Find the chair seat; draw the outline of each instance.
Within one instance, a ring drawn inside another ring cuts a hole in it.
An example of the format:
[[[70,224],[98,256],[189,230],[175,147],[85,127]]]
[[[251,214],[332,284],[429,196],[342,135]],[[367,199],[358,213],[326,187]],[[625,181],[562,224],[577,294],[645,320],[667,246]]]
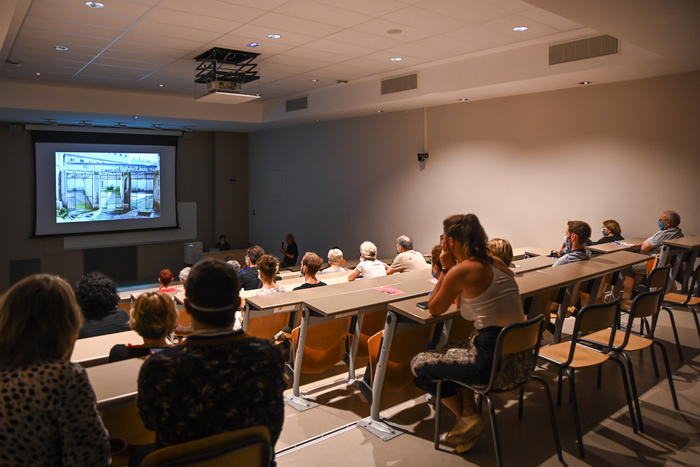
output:
[[[666,293],[664,297],[664,303],[670,303],[675,305],[679,305],[684,304],[687,298],[687,294]],[[694,306],[700,303],[700,297],[691,297],[691,298],[687,305]]]
[[[624,311],[629,311],[631,308],[633,301],[633,299],[623,299],[621,302],[621,309]]]
[[[573,368],[580,368],[598,365],[608,360],[608,356],[582,345],[578,345],[573,360],[569,366]],[[571,342],[564,342],[540,348],[539,356],[555,363],[562,363],[566,362],[570,354],[571,346]]]
[[[624,349],[628,351],[638,351],[647,348],[653,344],[653,340],[632,334],[630,334],[628,342]],[[585,341],[592,341],[604,345],[608,344],[610,336],[610,329],[605,329],[585,336]],[[624,343],[624,334],[620,332],[615,334],[614,347],[618,348]]]

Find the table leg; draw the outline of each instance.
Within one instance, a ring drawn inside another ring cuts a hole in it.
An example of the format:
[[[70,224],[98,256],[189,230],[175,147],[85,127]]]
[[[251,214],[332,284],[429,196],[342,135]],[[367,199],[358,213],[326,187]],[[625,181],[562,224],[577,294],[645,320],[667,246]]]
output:
[[[299,387],[300,387],[301,373],[305,343],[309,323],[311,316],[311,312],[308,308],[303,307],[297,347],[293,364],[293,394],[285,397],[285,402],[301,412],[317,406],[317,404],[302,397]]]
[[[356,360],[357,352],[359,347],[361,332],[362,325],[364,314],[360,311],[358,311],[357,319],[351,347],[349,356],[348,360],[348,377],[347,382],[352,385],[356,380],[355,376],[356,372]]]
[[[244,308],[244,312],[242,326],[242,330],[247,333],[247,327],[249,322],[250,316],[250,306],[247,302]]]
[[[555,329],[553,337],[553,343],[557,343],[561,342],[561,336],[563,325],[572,296],[573,290],[576,284],[574,283],[567,286],[562,303],[560,304],[556,320],[555,321]]]

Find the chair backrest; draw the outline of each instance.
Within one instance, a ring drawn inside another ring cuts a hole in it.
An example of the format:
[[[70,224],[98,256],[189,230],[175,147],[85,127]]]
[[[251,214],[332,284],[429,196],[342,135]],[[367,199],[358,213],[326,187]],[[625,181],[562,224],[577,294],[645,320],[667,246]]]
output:
[[[595,304],[586,306],[579,311],[577,315],[572,336],[571,346],[569,356],[565,364],[567,366],[572,362],[579,338],[591,333],[606,329],[611,329],[609,340],[607,344],[600,352],[607,353],[613,349],[614,340],[616,331],[619,326],[621,310],[620,307],[621,300],[619,299],[609,303]]]
[[[267,315],[248,319],[246,333],[250,335],[263,339],[272,339],[280,330],[289,325],[290,316],[291,312],[286,312],[282,313],[275,313]]]
[[[668,266],[658,267],[652,270],[649,274],[647,280],[647,286],[650,290],[654,290],[658,288],[665,288],[668,280],[671,268],[671,265],[666,265]]]
[[[267,467],[271,466],[273,453],[270,438],[269,430],[264,426],[256,426],[223,433],[157,450],[146,457],[141,464],[141,467],[211,467],[225,465],[240,465],[248,467]]]
[[[534,369],[544,329],[544,316],[540,315],[532,319],[519,323],[514,323],[503,328],[500,332],[496,343],[494,360],[489,383],[484,392],[507,390],[529,380],[531,373]],[[515,378],[510,374],[505,378],[504,371],[512,371],[512,366],[504,364],[511,358],[518,358],[523,360],[515,364],[522,373]]]
[[[352,318],[348,317],[314,325],[308,327],[304,350],[304,355],[301,369],[302,373],[320,373],[330,368],[343,359],[346,353],[346,344]],[[297,345],[300,328],[298,327],[292,331],[292,341],[293,361],[296,361],[296,355]]]

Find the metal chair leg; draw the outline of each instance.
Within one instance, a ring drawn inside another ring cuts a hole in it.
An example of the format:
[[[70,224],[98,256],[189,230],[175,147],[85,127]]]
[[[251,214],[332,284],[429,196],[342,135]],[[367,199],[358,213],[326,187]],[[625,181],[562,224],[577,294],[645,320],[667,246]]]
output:
[[[663,310],[667,311],[669,316],[674,336],[679,357],[680,361],[683,362],[684,360],[681,346],[678,335],[674,317],[672,311],[669,307],[662,307]],[[699,335],[700,333],[700,326],[699,328]],[[657,375],[658,378],[658,372]]]
[[[571,395],[573,408],[574,420],[576,431],[578,443],[579,451],[579,456],[581,459],[585,458],[585,454],[583,445],[582,434],[575,391],[575,386],[573,376],[573,370],[570,368],[566,368],[566,371],[569,378],[570,393]]]
[[[662,354],[666,368],[667,377],[669,382],[669,385],[675,409],[679,411],[679,407],[677,397],[668,359],[666,350],[664,346],[659,342],[655,341],[652,343],[657,345],[661,348]]]
[[[624,352],[621,352],[622,357],[625,359],[627,365],[627,369],[629,377],[629,381],[631,388],[634,401],[638,425],[639,431],[644,434],[644,428],[641,413],[641,408],[636,385],[636,381],[634,375],[633,367],[628,355]]]
[[[545,396],[554,438],[558,457],[561,462],[564,462],[560,440],[558,432],[554,410],[549,386],[546,381],[542,378],[538,376],[532,375],[532,380],[535,380],[541,383],[545,391]]]
[[[637,434],[639,430],[636,422],[636,418],[631,397],[628,380],[626,372],[624,365],[620,359],[614,358],[608,359],[618,364],[621,371],[621,375],[623,380],[623,387],[624,387],[627,400],[630,417],[634,433]]]
[[[437,381],[437,388],[435,398],[435,419],[434,442],[434,449],[439,450],[440,431],[441,409],[441,395],[442,381]]]
[[[494,443],[494,447],[496,455],[497,467],[503,467],[501,454],[500,443],[498,433],[496,417],[495,409],[493,401],[489,394],[485,394],[485,399],[486,397],[488,403],[491,422],[493,439]]]

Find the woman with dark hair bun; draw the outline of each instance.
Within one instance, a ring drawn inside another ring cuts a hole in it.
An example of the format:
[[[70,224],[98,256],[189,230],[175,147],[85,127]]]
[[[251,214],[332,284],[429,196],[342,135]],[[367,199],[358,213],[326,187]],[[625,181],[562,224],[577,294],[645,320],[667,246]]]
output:
[[[477,217],[473,214],[450,216],[443,223],[444,231],[440,238],[442,250],[440,257],[441,269],[438,275],[438,281],[429,299],[429,310],[432,315],[442,315],[458,297],[461,301],[460,311],[464,318],[474,322],[475,331],[470,340],[451,343],[440,350],[421,353],[412,360],[411,365],[417,386],[432,394],[436,393],[437,379],[458,381],[473,384],[489,384],[497,337],[504,326],[525,320],[518,287],[511,271],[501,259],[491,256],[487,247],[488,238]],[[485,419],[477,409],[474,392],[445,380],[442,386],[442,402],[460,419],[445,438],[447,442],[456,446],[456,451],[461,453],[471,449],[478,439],[485,426]],[[509,371],[503,372],[513,379],[498,382],[500,389],[507,389],[518,383],[533,364],[531,352],[525,352],[511,356],[501,364],[509,366]]]
[[[29,277],[16,284],[0,300],[0,379],[2,383],[3,402],[0,408],[0,465],[106,466],[111,464],[109,438],[96,407],[96,398],[84,368],[69,361],[81,324],[81,315],[72,290],[64,280],[54,276],[43,274]]]
[[[91,272],[82,277],[76,284],[75,296],[85,319],[79,333],[79,338],[92,337],[126,331],[130,330],[128,313],[123,309],[117,306],[120,300],[115,282],[107,276],[98,272]]]

